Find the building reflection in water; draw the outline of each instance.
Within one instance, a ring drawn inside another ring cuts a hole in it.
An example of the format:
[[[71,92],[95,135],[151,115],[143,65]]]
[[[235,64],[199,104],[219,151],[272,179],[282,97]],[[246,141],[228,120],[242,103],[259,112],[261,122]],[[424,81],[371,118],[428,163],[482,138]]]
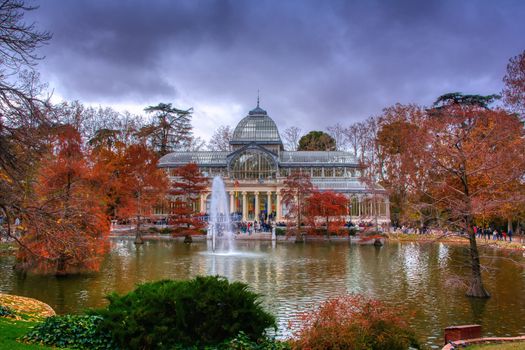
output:
[[[112,251],[107,257],[100,272],[96,274],[58,278],[15,274],[12,269],[12,257],[0,257],[0,291],[37,298],[48,303],[59,313],[80,312],[86,308],[103,306],[106,302],[104,296],[113,291],[124,293],[133,289],[138,283],[162,279],[187,279],[198,275],[215,274],[223,275],[229,279],[247,282],[251,289],[263,295],[263,304],[278,317],[280,336],[290,335],[287,324],[299,312],[308,310],[329,297],[350,293],[360,293],[381,299],[391,305],[399,305],[415,312],[412,324],[429,345],[440,345],[443,327],[453,324],[479,323],[494,334],[518,335],[525,332],[525,324],[521,321],[525,310],[525,294],[517,292],[525,289],[525,275],[521,267],[510,262],[507,256],[501,258],[502,252],[485,251],[483,255],[491,255],[486,261],[496,268],[485,275],[485,282],[493,297],[480,305],[463,296],[464,290],[447,287],[447,276],[458,273],[468,277],[469,270],[461,267],[465,260],[465,247],[442,244],[389,243],[380,248],[369,246],[350,246],[346,243],[312,243],[304,244],[261,242],[237,242],[237,250],[246,255],[234,256],[214,256],[209,254],[205,243],[186,244],[162,241],[150,242],[138,247],[129,240],[113,241]],[[520,253],[513,257],[525,261]]]

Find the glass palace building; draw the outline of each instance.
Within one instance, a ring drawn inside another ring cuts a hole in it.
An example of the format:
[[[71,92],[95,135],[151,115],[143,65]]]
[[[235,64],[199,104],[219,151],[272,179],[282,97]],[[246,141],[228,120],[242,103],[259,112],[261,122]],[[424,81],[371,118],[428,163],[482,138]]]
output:
[[[213,151],[173,152],[162,157],[159,162],[159,167],[167,169],[171,176],[171,169],[190,163],[196,163],[204,176],[210,177],[209,188],[201,196],[197,210],[206,214],[209,207],[211,184],[211,180],[218,175],[224,180],[229,199],[230,212],[237,214],[238,220],[251,221],[269,218],[277,222],[286,221],[286,208],[282,202],[281,191],[284,179],[292,172],[297,171],[310,174],[312,183],[319,191],[331,191],[345,194],[349,200],[349,219],[354,222],[378,220],[379,224],[389,222],[389,209],[388,198],[384,190],[376,185],[373,191],[361,181],[361,167],[352,154],[340,151],[285,151],[276,123],[258,106],[239,122],[235,129],[230,143],[232,151]]]

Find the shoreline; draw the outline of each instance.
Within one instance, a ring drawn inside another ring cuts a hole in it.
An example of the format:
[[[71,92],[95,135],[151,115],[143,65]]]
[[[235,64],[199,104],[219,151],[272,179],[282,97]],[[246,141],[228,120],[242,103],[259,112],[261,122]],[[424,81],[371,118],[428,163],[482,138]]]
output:
[[[436,243],[440,242],[452,244],[469,244],[468,236],[459,236],[455,234],[446,235],[426,234],[415,234],[391,233],[387,235],[389,241],[406,242]],[[521,241],[521,237],[516,237],[512,242],[501,240],[487,240],[483,238],[476,238],[476,240],[478,247],[483,247],[514,251],[525,251],[525,242]]]
[[[469,242],[466,236],[462,237],[454,234],[447,235],[391,233],[386,235],[382,238],[383,243],[390,242],[409,242],[432,243],[462,244],[466,246]],[[363,240],[364,237],[354,236],[326,236],[304,235],[304,243],[313,242],[331,242],[336,243],[340,242],[358,245],[372,245],[375,239],[367,239]],[[478,247],[489,248],[512,251],[525,251],[525,242],[521,242],[520,237],[516,237],[512,242],[506,241],[496,241],[477,238],[477,243]],[[271,233],[255,233],[250,235],[244,234],[237,234],[234,239],[240,241],[272,241],[271,237]],[[168,234],[145,234],[141,237],[146,241],[183,241],[185,237],[174,237]],[[295,236],[280,235],[276,237],[276,242],[283,243],[295,243],[296,239]],[[115,234],[114,233],[109,236],[110,239],[134,239],[136,235],[127,233]],[[191,239],[195,242],[203,242],[207,240],[206,235],[193,235]]]

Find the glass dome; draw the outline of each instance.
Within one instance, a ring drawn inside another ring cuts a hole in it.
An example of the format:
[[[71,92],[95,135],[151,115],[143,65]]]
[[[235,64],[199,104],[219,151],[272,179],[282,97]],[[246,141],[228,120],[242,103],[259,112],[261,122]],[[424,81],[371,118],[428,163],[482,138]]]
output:
[[[230,143],[233,145],[237,145],[248,144],[253,142],[261,144],[276,144],[283,145],[275,122],[268,116],[266,111],[261,108],[257,105],[255,109],[251,110],[247,116],[239,122],[234,131],[232,139]]]

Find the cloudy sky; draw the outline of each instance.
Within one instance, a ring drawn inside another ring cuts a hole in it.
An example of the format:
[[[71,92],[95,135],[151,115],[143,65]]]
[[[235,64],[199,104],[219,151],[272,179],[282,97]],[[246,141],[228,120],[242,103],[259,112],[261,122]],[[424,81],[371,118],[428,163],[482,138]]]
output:
[[[37,21],[37,27],[53,32],[53,40],[40,51],[47,57],[38,65],[42,77],[54,91],[55,98],[140,112],[144,107],[162,102],[170,102],[180,108],[194,107],[193,124],[197,135],[207,139],[218,125],[234,125],[254,107],[260,89],[261,104],[281,129],[297,125],[304,131],[323,129],[338,122],[346,125],[380,113],[382,109],[397,102],[429,105],[441,94],[454,91],[488,94],[500,92],[508,59],[525,50],[525,0],[382,1],[290,0],[175,1],[91,0],[43,0],[34,2],[41,7],[29,14],[28,21]]]

